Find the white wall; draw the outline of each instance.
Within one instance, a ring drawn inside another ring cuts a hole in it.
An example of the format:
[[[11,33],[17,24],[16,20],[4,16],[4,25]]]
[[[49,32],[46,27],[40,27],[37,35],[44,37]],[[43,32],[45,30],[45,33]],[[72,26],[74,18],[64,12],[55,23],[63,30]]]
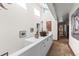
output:
[[[56,40],[58,39],[58,29],[57,25],[58,27],[57,22],[57,18],[55,9],[52,3],[48,3],[48,7],[50,11],[48,12],[51,14],[47,14],[49,20],[52,20],[52,29],[53,35],[53,39]]]
[[[35,27],[35,23],[38,22],[38,17],[34,15],[34,10],[32,9],[37,8],[40,12],[40,9],[39,4],[27,4],[27,10],[24,9],[20,6],[16,4],[9,4],[11,5],[7,4],[3,4],[7,7],[5,8],[8,8],[8,10],[5,10],[1,8],[0,13],[0,51],[4,50],[2,51],[8,51],[9,53],[10,54],[18,50],[19,49],[24,47],[25,40],[24,39],[26,38],[19,38],[19,31],[21,30],[25,30],[28,32],[27,35],[29,32],[30,27],[36,28]]]
[[[58,21],[52,21],[52,29],[53,35],[53,39],[56,40],[58,39],[58,30],[57,25],[58,27],[57,22]]]
[[[36,23],[40,21],[40,18],[34,14],[34,8],[38,9],[41,13],[41,9],[39,4],[32,4],[28,3],[27,5],[26,3],[26,8],[27,6],[26,10],[24,9],[20,6],[16,4],[9,4],[11,5],[7,4],[3,4],[7,7],[5,8],[8,8],[8,10],[5,10],[1,8],[0,13],[0,51],[4,50],[2,51],[8,51],[9,53],[10,54],[24,47],[25,45],[25,38],[26,38],[30,35],[30,36],[33,36],[31,35],[30,34],[30,29],[32,26],[35,30],[36,28]],[[52,25],[53,31],[53,38],[56,39],[57,39],[57,28],[56,24],[57,26],[57,21],[55,19],[51,14],[50,12],[48,13],[47,14],[45,20],[52,20],[52,23],[53,27]],[[19,31],[21,31],[22,30],[26,30],[27,33],[25,34],[29,35],[27,37],[23,38],[19,38]]]
[[[76,39],[71,36],[71,16],[74,12],[74,10],[75,12],[78,7],[79,9],[79,4],[74,4],[74,6],[73,6],[69,15],[69,44],[75,54],[75,55],[79,56],[79,40]]]
[[[52,13],[52,17],[53,15],[56,21],[57,19],[57,17],[55,8],[53,4],[54,3],[47,3],[48,7],[49,8],[51,13]]]
[[[57,30],[57,19],[56,19],[56,13],[55,13],[55,10],[52,4],[48,4],[48,11],[45,12],[43,15],[45,16],[43,16],[44,26],[43,27],[44,27],[44,30],[46,30],[46,21],[52,21],[52,33],[53,33],[53,38],[54,40],[57,40],[57,32],[59,31]],[[50,9],[51,7],[52,9]],[[52,10],[52,13],[51,10]],[[53,13],[53,14],[52,14]]]

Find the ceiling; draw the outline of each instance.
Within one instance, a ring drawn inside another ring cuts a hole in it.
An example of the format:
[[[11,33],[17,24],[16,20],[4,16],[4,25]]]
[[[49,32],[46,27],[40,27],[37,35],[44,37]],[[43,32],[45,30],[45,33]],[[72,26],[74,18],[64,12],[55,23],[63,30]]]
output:
[[[73,3],[53,3],[54,9],[55,7],[56,14],[59,20],[59,22],[63,22],[61,21],[66,20],[68,19],[68,15],[73,5]]]

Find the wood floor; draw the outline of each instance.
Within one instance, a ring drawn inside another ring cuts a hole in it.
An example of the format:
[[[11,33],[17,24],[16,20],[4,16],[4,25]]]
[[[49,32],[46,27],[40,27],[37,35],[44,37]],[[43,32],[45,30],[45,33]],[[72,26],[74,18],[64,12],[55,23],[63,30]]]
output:
[[[62,39],[56,40],[54,41],[47,55],[48,56],[74,56],[74,54],[68,44],[68,39],[64,38],[60,38]]]

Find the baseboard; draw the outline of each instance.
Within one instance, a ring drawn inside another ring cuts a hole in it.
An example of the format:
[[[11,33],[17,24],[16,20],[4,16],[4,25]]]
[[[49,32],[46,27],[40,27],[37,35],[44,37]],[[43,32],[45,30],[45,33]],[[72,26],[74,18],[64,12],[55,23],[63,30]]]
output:
[[[69,47],[74,57],[75,56],[76,56],[70,46],[68,42],[68,47]]]

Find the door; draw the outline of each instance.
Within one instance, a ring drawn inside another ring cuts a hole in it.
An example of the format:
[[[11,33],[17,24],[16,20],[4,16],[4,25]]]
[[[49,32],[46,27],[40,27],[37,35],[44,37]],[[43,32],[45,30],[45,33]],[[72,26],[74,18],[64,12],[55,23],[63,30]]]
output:
[[[41,41],[40,52],[41,56],[45,56],[46,54],[46,41],[45,39],[42,43]]]

